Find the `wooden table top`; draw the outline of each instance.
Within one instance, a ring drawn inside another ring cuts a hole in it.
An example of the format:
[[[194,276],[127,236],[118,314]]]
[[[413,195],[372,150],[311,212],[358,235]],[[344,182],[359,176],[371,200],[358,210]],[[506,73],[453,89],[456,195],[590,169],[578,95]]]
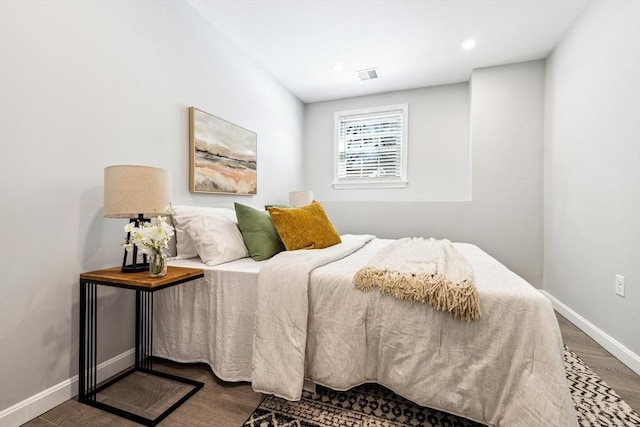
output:
[[[204,269],[169,266],[167,268],[167,275],[155,278],[149,277],[149,272],[147,271],[128,273],[123,273],[120,267],[114,267],[80,274],[80,279],[98,282],[106,282],[120,285],[124,287],[129,286],[133,288],[143,288],[152,289],[165,286],[172,283],[185,281],[204,276]]]

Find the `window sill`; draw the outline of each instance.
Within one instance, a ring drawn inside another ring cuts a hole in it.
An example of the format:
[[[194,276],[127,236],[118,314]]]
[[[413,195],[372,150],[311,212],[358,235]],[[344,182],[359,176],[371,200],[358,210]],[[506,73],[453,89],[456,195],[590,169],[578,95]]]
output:
[[[338,190],[343,189],[384,189],[405,188],[409,182],[405,181],[396,181],[388,182],[390,181],[380,182],[333,182],[333,188]]]

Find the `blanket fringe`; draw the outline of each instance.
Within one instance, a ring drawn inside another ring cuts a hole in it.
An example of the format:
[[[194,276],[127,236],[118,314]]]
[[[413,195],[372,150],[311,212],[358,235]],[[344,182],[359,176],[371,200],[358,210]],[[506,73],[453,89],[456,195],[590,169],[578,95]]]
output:
[[[356,287],[362,290],[369,290],[376,286],[381,292],[389,294],[398,299],[403,299],[430,304],[437,310],[450,312],[457,318],[468,321],[479,319],[481,314],[478,293],[472,282],[467,280],[460,283],[454,284],[449,281],[441,274],[426,274],[404,273],[395,271],[378,269],[371,267],[365,267],[357,272],[353,280]]]

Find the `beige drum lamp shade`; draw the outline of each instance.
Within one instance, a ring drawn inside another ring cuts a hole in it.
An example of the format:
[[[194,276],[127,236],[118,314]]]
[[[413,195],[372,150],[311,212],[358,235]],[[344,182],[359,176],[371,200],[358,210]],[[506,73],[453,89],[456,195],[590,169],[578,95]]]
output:
[[[147,217],[163,214],[171,201],[171,180],[170,173],[166,170],[154,167],[133,165],[117,165],[104,168],[104,216],[110,218],[137,218],[141,215]]]
[[[293,191],[289,193],[289,204],[298,208],[304,206],[306,206],[312,202],[313,202],[313,191],[305,190],[301,191]]]
[[[308,190],[301,191],[293,191],[289,193],[289,204],[295,207],[300,207],[308,205],[313,201],[313,192]]]

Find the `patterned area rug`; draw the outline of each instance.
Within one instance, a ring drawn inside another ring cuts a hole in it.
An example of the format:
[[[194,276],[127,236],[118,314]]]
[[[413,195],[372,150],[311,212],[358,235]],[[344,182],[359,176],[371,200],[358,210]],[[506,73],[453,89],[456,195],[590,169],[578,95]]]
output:
[[[308,427],[360,426],[376,427],[417,426],[475,427],[483,425],[450,414],[416,405],[381,386],[374,384],[366,384],[344,392],[338,392],[318,386],[316,396],[306,391],[299,402],[291,402],[272,396],[267,396],[242,427],[287,427],[291,426]],[[564,357],[565,370],[576,409],[580,426],[640,426],[640,416],[609,387],[604,381],[579,359],[577,355],[565,346]]]

